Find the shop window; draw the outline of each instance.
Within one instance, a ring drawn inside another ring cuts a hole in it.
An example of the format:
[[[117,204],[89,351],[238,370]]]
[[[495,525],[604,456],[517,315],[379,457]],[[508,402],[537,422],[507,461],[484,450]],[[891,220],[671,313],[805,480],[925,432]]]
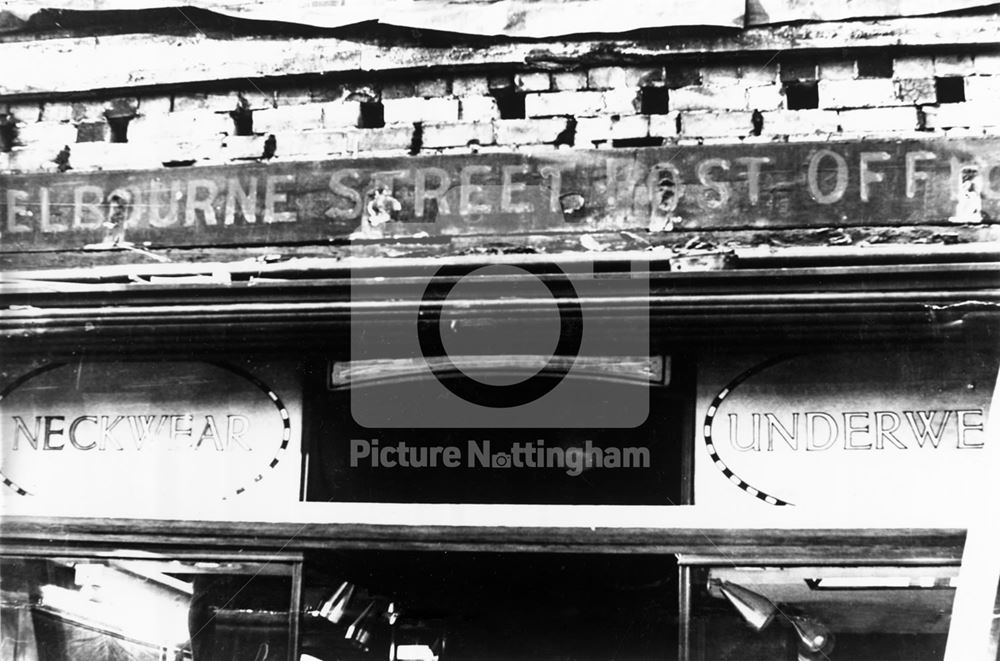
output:
[[[943,658],[958,572],[958,567],[735,567],[731,566],[693,570],[692,640],[697,641],[689,655],[690,661],[797,659],[804,661],[874,661],[900,657],[912,661],[939,661]]]
[[[955,77],[940,77],[935,79],[936,99],[937,103],[958,103],[966,101],[965,82],[963,77],[957,76]]]
[[[364,550],[317,553],[306,557],[303,582],[302,658],[333,661],[342,659],[408,661],[452,661],[572,659],[579,661],[674,658],[677,642],[677,603],[676,562],[672,556],[623,554],[615,555],[590,554],[403,551]]]
[[[291,659],[293,623],[298,611],[291,606],[293,579],[292,566],[283,563],[157,561],[129,559],[72,558],[6,558],[0,562],[4,659],[116,661],[123,659],[142,661],[210,661],[218,659]]]
[[[797,81],[785,83],[784,88],[788,110],[814,109],[819,107],[818,86],[815,81]]]
[[[64,557],[8,557],[1,561],[2,584],[0,658],[21,661],[217,661],[233,659],[252,661],[478,661],[484,659],[532,660],[560,658],[581,660],[671,658],[677,647],[678,596],[676,560],[670,555],[393,551],[367,549],[315,552],[306,556],[300,575],[291,561],[190,561]]]

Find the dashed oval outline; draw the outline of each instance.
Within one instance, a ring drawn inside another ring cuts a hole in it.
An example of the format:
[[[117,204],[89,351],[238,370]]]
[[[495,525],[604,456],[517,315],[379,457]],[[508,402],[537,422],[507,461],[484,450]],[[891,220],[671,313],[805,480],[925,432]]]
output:
[[[9,385],[0,392],[0,403],[11,393],[29,380],[46,372],[68,365],[65,361],[58,363],[51,363],[34,369],[22,376],[16,379]],[[32,494],[15,483],[5,474],[0,465],[0,478],[2,478],[3,484],[15,491],[19,496],[28,496]]]
[[[750,495],[772,506],[794,506],[794,504],[771,495],[751,485],[732,471],[720,457],[715,447],[712,434],[712,427],[714,419],[725,399],[739,386],[751,377],[773,366],[797,356],[799,354],[785,354],[767,360],[745,371],[725,385],[714,398],[707,409],[703,425],[703,436],[706,448],[715,466],[721,471],[728,481]]]
[[[256,484],[264,479],[266,470],[272,470],[276,467],[287,450],[291,437],[291,421],[289,412],[277,393],[264,382],[253,374],[244,369],[228,363],[213,361],[191,361],[211,365],[228,371],[247,380],[267,395],[276,408],[282,420],[282,442],[275,454],[268,465],[268,469],[257,474],[251,483]],[[0,391],[0,402],[26,382],[46,372],[69,365],[69,362],[58,362],[41,366],[16,379]],[[21,496],[29,496],[34,495],[17,484],[6,475],[0,466],[0,481]],[[232,497],[244,493],[250,485],[248,484],[223,497],[223,502]]]

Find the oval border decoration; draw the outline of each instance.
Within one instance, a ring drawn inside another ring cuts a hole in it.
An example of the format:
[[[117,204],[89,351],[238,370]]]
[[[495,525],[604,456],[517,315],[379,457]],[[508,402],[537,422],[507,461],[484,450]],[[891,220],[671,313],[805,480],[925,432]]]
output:
[[[68,365],[69,363],[63,362],[61,363],[52,363],[33,369],[26,374],[16,379],[9,385],[0,392],[0,403],[11,393],[26,382],[35,377],[46,372]],[[0,466],[0,478],[2,478],[3,484],[14,490],[18,495],[23,496],[33,495],[12,481],[3,471],[2,466]]]
[[[277,393],[263,381],[245,369],[224,362],[206,361],[191,361],[214,366],[232,373],[248,381],[262,391],[275,406],[282,420],[282,442],[268,465],[268,470],[273,470],[279,463],[291,440],[291,424],[289,411]],[[46,372],[63,367],[68,366],[68,362],[46,364],[32,370],[15,380],[0,392],[0,402],[26,382]],[[20,496],[29,496],[34,495],[17,484],[6,475],[0,466],[0,478],[5,485],[13,490]],[[230,497],[242,494],[251,485],[248,484],[223,497],[222,501],[227,501]],[[265,470],[253,477],[252,483],[257,484],[265,478]]]
[[[714,465],[723,473],[727,480],[748,494],[772,506],[794,506],[794,504],[771,495],[751,485],[732,471],[720,457],[715,447],[712,434],[712,427],[714,419],[725,399],[739,386],[751,377],[773,366],[797,356],[799,354],[786,354],[769,359],[745,371],[727,384],[714,398],[707,409],[703,425],[703,436],[706,448]]]

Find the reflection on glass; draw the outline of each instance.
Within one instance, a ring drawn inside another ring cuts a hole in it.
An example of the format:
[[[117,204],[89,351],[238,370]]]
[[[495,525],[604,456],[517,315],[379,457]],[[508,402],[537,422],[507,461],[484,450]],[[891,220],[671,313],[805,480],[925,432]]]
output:
[[[303,567],[300,637],[301,661],[609,661],[640,661],[672,658],[677,648],[676,590],[671,556],[641,555],[570,554],[333,550],[306,555]]]
[[[167,661],[233,659],[264,661],[289,658],[291,577],[285,566],[235,563],[185,563],[173,561],[11,558],[0,561],[0,588],[2,595],[0,661]]]
[[[958,567],[719,567],[694,571],[692,622],[696,644],[690,658],[694,661],[769,661],[773,659],[807,661],[882,661],[901,658],[910,661],[940,661],[943,657]]]

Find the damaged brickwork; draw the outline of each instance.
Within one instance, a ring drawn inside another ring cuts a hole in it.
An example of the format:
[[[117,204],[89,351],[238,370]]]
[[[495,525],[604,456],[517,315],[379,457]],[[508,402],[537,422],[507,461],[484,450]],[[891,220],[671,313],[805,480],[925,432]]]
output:
[[[118,87],[68,93],[6,90],[0,98],[0,173],[16,174],[168,169],[231,164],[392,157],[546,153],[551,151],[608,150],[725,145],[759,146],[772,143],[975,138],[1000,136],[1000,56],[976,35],[968,45],[955,38],[962,21],[975,36],[978,16],[939,19],[952,35],[952,43],[942,43],[944,27],[933,33],[931,19],[898,19],[908,44],[881,45],[885,37],[863,20],[837,26],[772,28],[758,48],[748,47],[745,34],[709,40],[679,40],[676,54],[647,47],[601,49],[596,42],[540,43],[517,62],[449,61],[441,49],[408,46],[410,55],[395,55],[399,66],[310,71],[297,59],[286,75]],[[981,198],[995,190],[995,170],[964,173],[952,223],[993,221],[982,213]],[[859,34],[859,44],[878,44],[880,48],[830,48],[832,38],[850,28]],[[482,37],[485,49],[525,50],[517,43],[503,45]],[[650,233],[677,231],[668,218],[647,228]],[[127,231],[121,222],[110,224],[107,234],[119,242]],[[391,203],[377,203],[380,216],[391,217]],[[927,26],[926,39],[914,38],[914,25]],[[784,31],[792,35],[785,49],[776,49]],[[559,59],[560,51],[585,53],[584,57]]]
[[[306,87],[263,81],[249,93],[244,80],[235,90],[221,87],[212,93],[116,96],[75,101],[52,99],[2,103],[8,123],[16,124],[16,139],[9,130],[0,164],[4,171],[26,172],[51,170],[55,154],[65,145],[72,145],[74,169],[150,168],[172,163],[213,164],[261,157],[269,135],[275,135],[278,158],[478,152],[491,149],[604,148],[703,143],[857,139],[923,133],[946,135],[994,135],[1000,132],[1000,55],[983,54],[976,56],[895,56],[871,78],[863,76],[865,59],[817,58],[809,65],[761,61],[737,65],[680,63],[651,67],[606,66],[562,71],[517,71],[505,76],[473,72],[399,81],[374,78],[353,84],[322,82]],[[513,96],[520,96],[521,107],[505,116],[501,108]],[[803,86],[814,90],[812,101],[802,99]],[[576,131],[572,141],[566,138],[568,121]]]

